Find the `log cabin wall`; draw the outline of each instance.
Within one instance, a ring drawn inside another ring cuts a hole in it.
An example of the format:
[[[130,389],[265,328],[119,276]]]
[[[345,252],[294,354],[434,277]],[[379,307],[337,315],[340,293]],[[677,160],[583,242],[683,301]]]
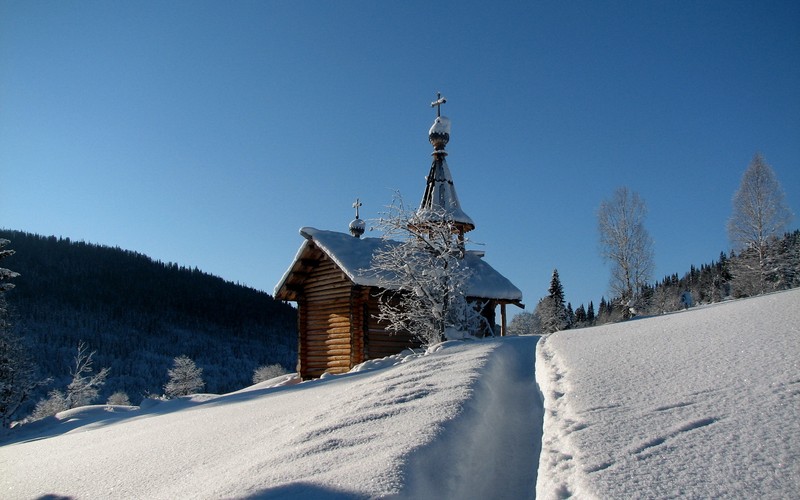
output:
[[[298,371],[303,379],[320,377],[324,373],[346,373],[351,367],[353,354],[351,304],[352,284],[329,258],[323,255],[316,266],[310,272],[304,283],[302,300],[298,300],[299,310],[299,352]]]
[[[378,299],[374,290],[370,290],[365,303],[366,309],[366,323],[368,329],[365,336],[365,355],[366,359],[375,359],[397,354],[407,348],[419,347],[420,343],[410,334],[406,332],[393,333],[386,329],[386,323],[378,321],[379,308]]]

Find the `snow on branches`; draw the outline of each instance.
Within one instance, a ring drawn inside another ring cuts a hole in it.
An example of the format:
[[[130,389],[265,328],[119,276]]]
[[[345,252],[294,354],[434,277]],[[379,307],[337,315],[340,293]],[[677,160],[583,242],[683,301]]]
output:
[[[377,221],[376,227],[383,232],[382,239],[399,241],[398,245],[388,245],[375,253],[372,260],[372,269],[382,290],[379,297],[379,320],[387,323],[390,332],[410,332],[427,347],[448,338],[461,338],[475,334],[490,326],[480,312],[482,304],[467,299],[467,285],[472,272],[464,259],[465,252],[463,236],[452,219],[446,212],[432,214],[427,209],[424,219],[420,218],[418,212],[405,210],[399,193]]]

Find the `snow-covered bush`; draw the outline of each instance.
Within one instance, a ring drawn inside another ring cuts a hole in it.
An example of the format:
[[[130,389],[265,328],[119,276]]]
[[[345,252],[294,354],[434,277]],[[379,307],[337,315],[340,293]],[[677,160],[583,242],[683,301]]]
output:
[[[117,391],[108,398],[107,403],[109,405],[113,405],[128,406],[132,405],[126,392],[122,391]]]
[[[195,363],[188,356],[182,355],[174,359],[173,366],[168,372],[169,380],[164,389],[165,395],[170,398],[178,397],[196,393],[203,388],[205,384],[202,378],[202,368],[197,367]]]
[[[253,385],[288,373],[286,369],[279,364],[273,364],[271,365],[263,365],[254,370],[252,379]]]
[[[58,390],[52,390],[48,393],[48,397],[39,401],[36,405],[34,410],[30,417],[30,420],[39,420],[56,414],[59,412],[69,409],[68,407],[67,400],[63,392]]]

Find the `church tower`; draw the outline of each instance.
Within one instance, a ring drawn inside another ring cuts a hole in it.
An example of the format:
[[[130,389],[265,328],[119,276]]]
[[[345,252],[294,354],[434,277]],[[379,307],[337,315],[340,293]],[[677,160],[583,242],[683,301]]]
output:
[[[474,229],[475,225],[471,218],[462,210],[446,159],[447,153],[445,149],[450,137],[450,120],[446,117],[441,115],[441,105],[447,101],[439,93],[436,100],[430,105],[437,108],[437,116],[429,132],[429,140],[434,149],[432,154],[433,159],[430,171],[426,179],[426,187],[416,218],[421,221],[438,221],[443,218],[452,222],[457,229],[459,239],[463,241],[465,233]]]

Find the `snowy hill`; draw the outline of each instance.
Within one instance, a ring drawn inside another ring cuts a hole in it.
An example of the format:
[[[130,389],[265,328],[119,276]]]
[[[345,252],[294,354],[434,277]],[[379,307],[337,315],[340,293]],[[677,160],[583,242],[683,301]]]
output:
[[[533,498],[589,497],[608,498],[689,496],[788,497],[800,490],[800,330],[800,289],[782,293],[599,328],[560,332],[547,338],[519,337],[441,345],[428,354],[398,356],[368,363],[348,374],[302,383],[288,376],[224,396],[203,395],[176,401],[150,402],[141,409],[91,407],[74,410],[15,432],[0,449],[0,497],[33,498],[49,495],[83,498],[353,498],[392,496],[410,498]],[[542,432],[542,402],[534,371],[544,397],[544,436]]]

